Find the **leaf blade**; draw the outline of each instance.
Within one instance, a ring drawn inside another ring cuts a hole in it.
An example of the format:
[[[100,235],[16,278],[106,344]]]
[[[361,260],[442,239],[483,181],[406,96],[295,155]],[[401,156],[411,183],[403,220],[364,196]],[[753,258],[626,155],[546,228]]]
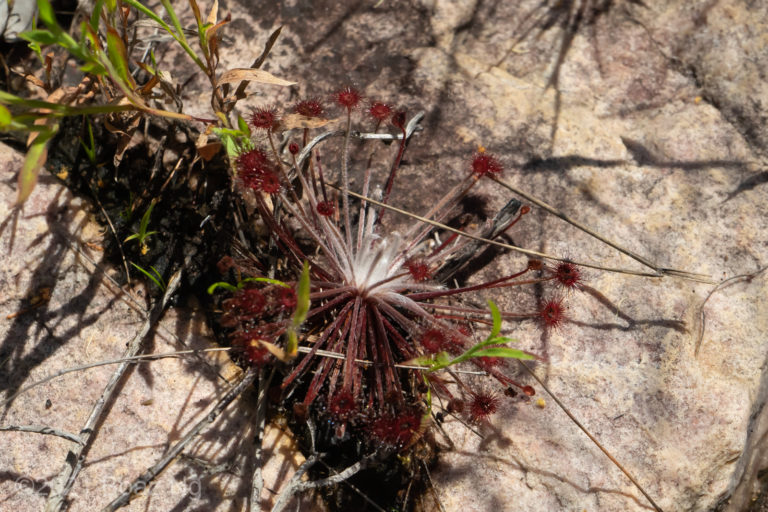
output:
[[[259,69],[245,68],[233,68],[223,73],[217,81],[218,85],[243,81],[256,82],[265,84],[287,86],[296,85],[296,82],[289,81],[275,76],[268,72]]]

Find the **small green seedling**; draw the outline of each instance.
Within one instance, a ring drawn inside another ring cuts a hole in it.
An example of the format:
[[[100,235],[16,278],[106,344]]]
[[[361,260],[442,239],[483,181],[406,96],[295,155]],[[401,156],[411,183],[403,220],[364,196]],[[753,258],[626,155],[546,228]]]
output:
[[[91,165],[96,166],[96,149],[92,126],[90,120],[86,117],[86,122],[88,130],[88,143],[81,138],[80,137],[80,142]]]
[[[140,249],[142,255],[144,255],[150,250],[146,244],[146,241],[148,237],[158,233],[158,231],[147,231],[148,226],[151,214],[155,204],[153,201],[141,219],[138,232],[135,233],[127,237],[124,241],[125,243],[134,239],[138,241]]]
[[[219,287],[230,292],[235,292],[244,288],[245,284],[252,282],[260,282],[274,285],[286,288],[290,288],[290,285],[282,281],[274,279],[260,277],[262,278],[247,278],[240,281],[235,285],[222,281],[214,283],[207,288],[207,293],[212,295]]]
[[[161,275],[154,266],[150,266],[151,273],[145,269],[135,263],[131,262],[131,266],[132,265],[141,272],[157,286],[161,291],[165,292],[167,286],[164,280]]]

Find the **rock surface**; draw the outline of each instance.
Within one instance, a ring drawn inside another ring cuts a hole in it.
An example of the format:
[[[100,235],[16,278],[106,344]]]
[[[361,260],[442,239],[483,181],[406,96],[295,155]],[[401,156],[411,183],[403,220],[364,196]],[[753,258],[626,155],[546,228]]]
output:
[[[588,289],[568,295],[570,321],[560,330],[544,334],[526,322],[510,326],[521,346],[547,356],[548,364],[535,368],[538,376],[641,484],[663,510],[744,510],[752,497],[758,471],[765,467],[766,357],[768,350],[768,272],[755,274],[768,264],[765,157],[768,139],[766,124],[766,3],[745,5],[706,1],[612,0],[597,12],[587,0],[564,2],[313,2],[289,1],[264,7],[244,1],[220,2],[222,13],[232,12],[231,46],[223,51],[223,68],[241,66],[258,56],[271,30],[284,24],[282,36],[264,69],[299,82],[300,95],[321,95],[352,82],[372,98],[427,112],[423,130],[411,143],[395,195],[401,204],[419,212],[427,197],[464,175],[470,155],[481,144],[499,156],[509,167],[504,179],[662,266],[699,272],[724,283],[719,287],[669,277],[653,279],[592,270],[586,272]],[[649,503],[528,376],[521,372],[520,379],[535,385],[543,402],[509,403],[489,423],[477,427],[483,439],[450,418],[443,426],[455,447],[444,452],[431,476],[438,498],[446,510],[631,511],[649,509]],[[550,215],[536,209],[510,234],[517,245],[582,261],[643,270],[636,262]],[[55,284],[53,302],[88,292],[86,274],[77,277],[87,291],[68,290],[56,279],[36,286],[9,284],[15,312],[21,298]],[[33,402],[17,421],[50,422],[60,428],[78,428],[43,407],[46,395],[40,387],[27,395]],[[66,441],[44,437],[53,453],[48,469],[33,472],[16,459],[5,474],[32,475],[42,482],[60,466]],[[126,457],[168,439],[167,429],[157,429],[157,438],[126,438],[125,449],[106,448],[97,459],[133,447]],[[287,89],[252,87],[252,106],[298,99]],[[483,184],[482,199],[492,213],[512,194],[491,182]],[[510,253],[479,271],[476,280],[515,268],[522,259]],[[199,76],[185,88],[188,104],[206,113],[207,105]],[[496,293],[489,296],[512,312],[538,297]],[[25,265],[11,257],[3,283],[13,283]],[[19,229],[48,231],[42,216],[19,221]],[[136,403],[153,395],[135,375]],[[73,399],[70,385],[50,388],[63,400]],[[45,337],[43,320],[35,318],[26,329]],[[207,379],[190,369],[184,389]],[[34,434],[3,433],[2,442],[25,439]],[[58,369],[75,361],[43,358]],[[422,500],[426,509],[438,509],[429,493]],[[74,331],[86,351],[85,327]],[[41,200],[34,211],[45,212],[51,199]],[[195,411],[171,406],[184,419]],[[190,74],[184,67],[174,74],[183,82]],[[167,396],[184,401],[186,394],[169,392]],[[74,316],[81,323],[89,317],[84,310]],[[119,339],[127,340],[133,324]]]

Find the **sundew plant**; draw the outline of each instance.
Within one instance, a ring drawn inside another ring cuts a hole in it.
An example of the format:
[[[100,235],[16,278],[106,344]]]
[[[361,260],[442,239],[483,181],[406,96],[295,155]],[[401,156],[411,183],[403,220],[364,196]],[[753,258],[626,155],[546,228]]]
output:
[[[514,324],[534,322],[542,332],[560,328],[567,319],[567,301],[583,287],[584,267],[573,261],[523,249],[498,241],[532,210],[514,198],[492,220],[473,229],[451,227],[463,201],[481,180],[494,180],[505,188],[503,163],[484,147],[467,156],[463,168],[449,170],[462,178],[420,213],[401,210],[392,192],[406,148],[422,116],[409,114],[377,99],[366,99],[354,87],[343,87],[324,101],[311,97],[280,109],[272,106],[256,108],[241,123],[240,139],[228,138],[234,180],[260,232],[267,233],[247,256],[223,258],[218,268],[232,280],[214,284],[209,291],[221,295],[219,324],[228,330],[231,344],[241,351],[244,364],[276,370],[280,407],[300,433],[310,424],[314,441],[325,448],[343,446],[371,465],[371,461],[415,452],[432,441],[432,429],[448,414],[474,429],[495,414],[501,400],[526,401],[536,394],[536,388],[520,370],[545,361],[542,357],[515,347]],[[453,279],[459,269],[471,269],[479,248],[488,243],[529,256],[517,271],[478,283],[459,285]],[[476,296],[500,296],[512,289],[538,289],[543,298],[538,309],[500,311],[492,300],[479,307]],[[310,126],[323,126],[334,112],[343,129],[313,134]],[[482,374],[488,381],[478,387],[473,379]],[[656,268],[650,275],[681,272]],[[382,166],[374,158],[388,159]]]

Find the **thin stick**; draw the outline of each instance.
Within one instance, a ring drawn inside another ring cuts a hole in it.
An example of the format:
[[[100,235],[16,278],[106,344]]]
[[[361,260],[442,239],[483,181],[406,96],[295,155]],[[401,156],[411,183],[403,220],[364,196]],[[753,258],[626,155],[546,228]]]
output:
[[[720,282],[718,285],[711,290],[699,308],[699,315],[700,331],[695,344],[694,352],[694,356],[698,357],[701,344],[705,332],[706,318],[704,308],[709,299],[718,291],[728,285],[738,280],[744,280],[749,281],[767,269],[768,267],[763,267],[755,272],[748,274],[737,275]]]
[[[82,440],[77,435],[64,431],[55,429],[47,426],[35,425],[28,425],[20,426],[12,425],[10,426],[0,426],[0,431],[14,431],[38,433],[40,434],[57,436],[78,444],[84,444]]]
[[[302,463],[289,481],[286,490],[281,493],[272,509],[272,512],[277,512],[282,510],[287,504],[291,496],[296,492],[295,487],[300,481],[303,476],[308,470],[312,466],[319,460],[319,454],[313,454]]]
[[[69,233],[60,233],[70,249],[83,258],[96,269],[102,270],[102,275],[118,289],[122,292],[121,284],[119,283],[76,244],[66,236]],[[120,299],[129,304],[136,306],[135,310],[146,320],[147,314],[142,304],[134,298],[131,294],[114,292]],[[181,346],[187,345],[177,334],[162,324],[158,324],[158,328]],[[211,367],[221,380],[226,381],[226,378],[223,376],[205,360],[200,360],[210,367]],[[185,351],[177,352],[178,354],[202,352],[208,351],[225,350],[223,349],[207,349],[200,351]],[[159,356],[165,357],[165,355],[160,354]],[[142,357],[152,357],[150,356],[139,356]]]
[[[337,185],[330,184],[328,185],[344,193],[356,198],[401,214],[431,225],[473,240],[479,241],[518,252],[524,254],[555,261],[569,262],[579,266],[612,272],[645,277],[663,277],[664,274],[643,272],[627,269],[607,267],[589,263],[581,262],[577,262],[567,258],[558,257],[485,238],[465,232],[436,221],[417,215],[370,198],[345,189]],[[681,271],[676,271],[679,277],[684,277],[678,273],[685,273]]]
[[[441,512],[446,512],[446,511],[438,495],[433,481],[432,481],[429,469],[426,463],[422,459],[422,463],[433,497]]]
[[[233,386],[207,415],[201,420],[182,438],[157,462],[131,483],[125,491],[108,505],[102,509],[102,512],[112,512],[128,504],[131,498],[146,489],[153,479],[158,475],[179,456],[186,446],[205,428],[213,423],[216,419],[246,388],[252,384],[257,374],[257,368],[250,367],[238,384]]]
[[[63,509],[68,495],[76,478],[83,467],[84,460],[83,453],[90,444],[99,422],[114,392],[129,366],[129,362],[122,362],[113,374],[93,408],[84,426],[80,432],[81,443],[75,448],[68,452],[65,463],[51,487],[51,492],[46,503],[45,512],[57,512]],[[182,272],[180,269],[172,276],[162,299],[156,303],[141,329],[130,343],[126,351],[126,357],[135,356],[141,348],[142,342],[147,335],[160,318],[171,298],[180,285]]]
[[[657,512],[663,512],[663,511],[637,481],[608,451],[576,418],[569,410],[532,370],[524,361],[518,360],[519,362],[527,371],[552,398],[555,402],[577,426],[609,459],[635,486],[645,497]]]
[[[9,403],[21,394],[33,388],[70,373],[86,370],[97,367],[127,362],[134,364],[148,362],[165,358],[177,357],[182,355],[191,354],[197,355],[201,353],[212,352],[222,352],[234,350],[232,347],[204,349],[178,351],[155,354],[149,354],[126,357],[110,360],[100,361],[61,370],[42,379],[34,382],[22,388],[17,392],[0,403],[3,406]]]
[[[535,204],[545,210],[588,234],[660,274],[681,277],[696,281],[707,283],[714,284],[709,277],[703,274],[691,273],[684,271],[662,267],[632,251],[631,251],[604,237],[585,225],[571,218],[561,211],[539,199],[491,175],[491,179],[500,185],[521,197]]]
[[[318,455],[313,455],[302,465],[290,481],[287,488],[281,493],[277,501],[273,507],[271,512],[282,512],[292,496],[297,493],[307,490],[337,484],[345,481],[358,472],[366,467],[368,463],[368,459],[364,458],[332,476],[322,479],[314,481],[301,481],[300,479],[303,472],[299,475],[299,471],[304,467],[304,472],[312,465],[317,462]]]
[[[261,512],[261,496],[264,483],[262,472],[263,442],[263,436],[266,414],[266,403],[267,391],[275,372],[274,366],[268,377],[265,377],[264,370],[260,368],[258,374],[258,393],[256,415],[256,431],[254,435],[255,451],[254,457],[255,461],[255,466],[252,481],[250,509],[251,512]]]

